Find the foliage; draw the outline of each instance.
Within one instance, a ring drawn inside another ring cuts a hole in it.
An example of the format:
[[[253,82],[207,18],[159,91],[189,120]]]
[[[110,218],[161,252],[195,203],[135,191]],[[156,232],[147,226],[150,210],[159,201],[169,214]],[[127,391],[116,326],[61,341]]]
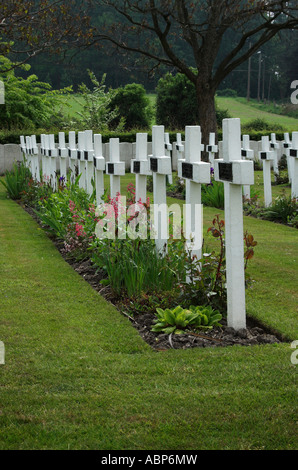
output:
[[[298,200],[294,198],[288,197],[284,194],[275,199],[275,200],[270,207],[264,209],[262,214],[263,218],[269,220],[283,223],[288,224],[292,219],[297,217],[298,213]]]
[[[226,89],[220,89],[217,91],[217,95],[219,96],[230,97],[237,97],[237,91],[233,89],[229,88],[224,88]]]
[[[188,125],[200,124],[200,111],[198,107],[198,103],[194,84],[182,73],[178,73],[175,75],[168,73],[159,80],[156,90],[157,94],[156,109],[156,120],[158,124],[162,124],[169,129],[183,129]],[[222,125],[222,119],[230,117],[227,111],[216,109],[218,127]]]
[[[148,97],[145,89],[141,84],[131,83],[117,89],[115,94],[109,106],[110,111],[118,108],[118,117],[111,121],[111,127],[118,127],[121,117],[125,120],[124,130],[137,129],[149,129],[153,115]]]
[[[195,331],[199,329],[209,329],[215,326],[220,326],[219,322],[222,318],[222,315],[217,310],[213,310],[211,306],[191,306],[187,309],[183,309],[182,307],[178,306],[173,309],[166,309],[156,308],[156,317],[155,324],[151,330],[155,332],[161,332],[167,334],[175,333],[176,334],[181,334],[187,331]]]
[[[78,111],[78,121],[83,128],[98,129],[102,132],[109,131],[111,123],[119,117],[119,110],[116,108],[111,109],[111,105],[112,101],[116,95],[116,90],[109,88],[107,91],[105,83],[106,74],[103,75],[101,81],[98,80],[93,72],[89,70],[89,77],[94,88],[91,91],[84,83],[79,86],[79,91],[83,98],[83,107],[82,111]],[[121,132],[124,127],[124,119],[121,117],[117,126],[116,130]]]
[[[10,198],[14,200],[20,199],[23,192],[27,190],[28,186],[31,176],[30,170],[26,166],[24,162],[14,163],[12,171],[6,171],[5,176],[5,180],[0,180],[0,181],[5,187]]]
[[[5,92],[5,104],[0,106],[0,120],[2,129],[32,129],[43,126],[45,127],[52,126],[55,121],[53,119],[53,111],[58,101],[58,95],[65,93],[70,92],[71,88],[52,92],[51,87],[48,83],[40,82],[36,75],[29,75],[26,79],[16,75],[14,70],[9,70],[12,64],[10,60],[0,55],[0,66],[8,71],[0,76],[0,79],[4,82]],[[28,64],[22,68],[27,72],[31,69]]]
[[[211,182],[209,185],[202,185],[202,203],[207,206],[211,206],[219,209],[223,209],[224,207],[224,185],[222,182],[216,181],[213,178]]]
[[[285,130],[283,126],[278,124],[274,124],[274,127],[272,124],[261,118],[256,118],[241,126],[243,127],[242,128],[242,132],[261,131],[268,131],[268,132],[272,131],[273,126],[275,130],[280,131],[280,132]]]

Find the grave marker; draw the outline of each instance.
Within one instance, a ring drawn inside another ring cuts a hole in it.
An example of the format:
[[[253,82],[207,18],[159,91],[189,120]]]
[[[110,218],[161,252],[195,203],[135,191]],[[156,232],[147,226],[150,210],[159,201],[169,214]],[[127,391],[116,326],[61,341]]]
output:
[[[201,151],[202,147],[201,140],[201,130],[200,126],[187,126],[185,129],[185,159],[178,159],[178,176],[185,179],[186,189],[186,205],[184,206],[185,214],[184,212],[186,246],[198,260],[202,257],[201,249],[202,245],[202,228],[203,224],[202,217],[201,192],[201,184],[210,184],[210,163],[201,161]]]
[[[172,171],[172,152],[173,148],[171,143],[170,142],[169,133],[165,133],[165,155],[171,158],[171,172],[168,176],[167,174],[168,183],[170,184],[173,184]]]
[[[291,196],[294,200],[294,198],[298,198],[298,132],[293,132],[292,135],[292,147],[289,151],[289,156],[292,162],[293,162],[292,166],[292,170],[291,191]]]
[[[208,158],[211,165],[214,169],[214,166],[215,154],[218,153],[218,147],[215,143],[215,133],[210,133],[209,136],[209,143],[206,147],[206,149],[208,153]]]
[[[292,179],[293,166],[294,160],[293,161],[290,157],[290,150],[292,147],[292,143],[290,140],[289,133],[284,133],[284,142],[282,143],[283,149],[287,159],[287,165],[289,182],[291,183]]]
[[[63,132],[59,132],[59,140],[58,153],[60,160],[60,178],[64,180],[65,185],[67,181],[67,164],[68,150],[66,147],[65,137],[65,133]]]
[[[86,190],[89,195],[92,195],[93,190],[92,181],[93,179],[94,181],[94,158],[93,137],[93,131],[91,130],[86,130],[85,133],[85,149],[84,156],[86,167]]]
[[[79,187],[82,189],[86,190],[86,167],[84,155],[85,149],[85,133],[84,131],[80,131],[79,133],[78,131],[78,150],[77,154],[78,162],[78,172],[80,176],[79,183]]]
[[[78,152],[76,142],[76,135],[75,131],[70,131],[69,133],[68,154],[69,158],[70,178],[72,183],[74,183],[76,176],[76,167],[78,155]]]
[[[120,161],[120,143],[119,138],[111,138],[109,141],[109,149],[110,161],[106,163],[106,174],[110,175],[110,197],[115,198],[121,192],[120,181],[120,176],[125,175],[125,163]]]
[[[279,173],[278,162],[278,156],[277,152],[279,148],[279,143],[277,143],[276,139],[276,135],[275,133],[271,133],[271,136],[270,147],[273,153],[273,164],[274,176],[276,180],[276,175],[280,174]]]
[[[241,149],[241,155],[244,160],[253,160],[254,157],[254,153],[252,149],[250,149],[250,140],[249,135],[243,135],[243,146]],[[250,199],[250,185],[244,185],[243,188],[243,192],[245,199]]]
[[[26,152],[27,166],[32,174],[33,174],[32,155],[31,142],[31,138],[30,136],[26,136]]]
[[[136,175],[136,189],[135,202],[137,203],[141,200],[142,204],[146,202],[147,188],[147,176],[152,174],[149,167],[149,163],[147,150],[148,146],[147,137],[147,133],[137,133],[136,138],[136,158],[131,160],[131,173]]]
[[[57,186],[57,182],[56,178],[57,174],[57,162],[58,150],[56,149],[55,142],[55,138],[54,134],[50,134],[49,137],[49,148],[47,152],[49,168],[50,183],[54,191],[56,191]]]
[[[45,181],[46,179],[46,161],[45,142],[45,134],[41,134],[40,139],[40,148],[41,158],[42,176],[42,180]]]
[[[165,149],[164,144],[165,140],[164,133],[164,126],[153,126],[152,131],[152,155],[149,156],[150,162],[150,169],[153,174],[153,184],[154,214],[153,212],[155,236],[156,249],[163,254],[167,244],[167,238],[165,228],[165,223],[167,227],[167,221],[161,216],[163,215],[160,209],[166,208],[167,199],[166,198],[166,177],[171,174],[171,161],[170,157],[165,155]]]
[[[104,180],[105,160],[103,156],[102,145],[102,138],[101,134],[94,134],[94,163],[95,175],[96,197],[97,205],[99,205],[103,202],[104,188]]]
[[[43,175],[46,180],[47,183],[51,182],[50,181],[50,167],[48,154],[49,150],[49,136],[48,134],[44,134],[44,139],[43,137],[44,143],[44,168]]]
[[[269,207],[272,203],[272,199],[271,176],[271,163],[274,157],[274,152],[270,150],[269,136],[262,136],[262,149],[259,153],[259,157],[263,162],[263,170],[264,192],[264,199],[265,207]]]
[[[227,293],[227,303],[228,325],[238,330],[246,327],[245,286],[244,259],[243,228],[243,209],[242,186],[254,184],[254,174],[253,161],[241,160],[241,132],[240,119],[223,119],[223,159],[215,160],[215,181],[224,181],[225,203],[225,227],[226,261]]]

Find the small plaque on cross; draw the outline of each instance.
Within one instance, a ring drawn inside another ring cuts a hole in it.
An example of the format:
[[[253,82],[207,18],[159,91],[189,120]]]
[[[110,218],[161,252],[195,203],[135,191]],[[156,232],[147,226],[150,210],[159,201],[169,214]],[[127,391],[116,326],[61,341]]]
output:
[[[233,170],[232,163],[230,162],[220,162],[218,163],[219,167],[219,176],[220,180],[232,182],[233,180]]]

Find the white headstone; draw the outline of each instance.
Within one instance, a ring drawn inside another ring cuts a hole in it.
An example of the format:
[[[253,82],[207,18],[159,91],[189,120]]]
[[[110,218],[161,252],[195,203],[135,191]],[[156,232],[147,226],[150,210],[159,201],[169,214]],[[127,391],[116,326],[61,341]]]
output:
[[[136,175],[136,192],[135,201],[137,204],[140,200],[142,203],[146,203],[147,187],[147,176],[152,174],[149,167],[149,163],[147,149],[148,148],[147,133],[136,133],[136,158],[131,160],[131,173]]]
[[[278,154],[279,144],[276,140],[276,135],[275,133],[271,133],[270,149],[272,150],[273,154],[273,165],[274,175],[278,175],[279,174],[278,161]],[[276,179],[276,176],[275,177]]]
[[[264,201],[265,207],[269,207],[272,203],[272,199],[271,176],[271,163],[274,157],[274,152],[270,150],[269,136],[262,136],[262,149],[259,153],[259,157],[263,162],[263,170],[264,192]]]
[[[153,126],[152,131],[152,154],[150,157],[150,169],[153,174],[153,181],[154,217],[154,226],[156,247],[158,252],[163,253],[167,245],[167,237],[165,234],[165,223],[167,226],[167,220],[165,221],[163,217],[163,213],[160,209],[166,206],[167,201],[166,196],[166,177],[171,174],[171,158],[165,155],[165,149],[164,144],[165,140],[164,133],[164,126]]]
[[[172,145],[170,142],[169,133],[165,133],[165,155],[169,157],[171,157],[170,158],[172,162],[172,149],[173,151]],[[171,172],[168,176],[167,174],[168,183],[170,184],[173,184],[172,171],[172,166],[171,168]]]
[[[254,184],[254,174],[253,161],[241,160],[241,132],[240,119],[223,119],[223,159],[215,160],[215,180],[224,182],[225,200],[225,234],[226,256],[227,298],[227,305],[228,325],[238,330],[246,327],[245,286],[244,257],[243,230],[243,210],[242,185]]]
[[[214,166],[215,154],[218,153],[218,147],[215,143],[215,133],[210,133],[209,136],[209,143],[206,147],[208,154],[209,161],[212,167],[214,168]]]
[[[254,156],[254,154],[253,150],[250,149],[250,140],[249,135],[243,135],[243,145],[241,151],[242,158],[245,160],[247,159],[249,160],[253,160]],[[244,185],[243,188],[243,192],[245,199],[250,199],[250,185]]]
[[[60,158],[60,178],[64,180],[65,185],[67,181],[67,164],[68,150],[66,147],[65,137],[65,133],[63,132],[59,132],[59,141],[58,154]]]
[[[201,246],[202,248],[202,229],[203,225],[201,199],[201,184],[210,184],[210,163],[201,162],[201,151],[202,147],[201,140],[201,130],[200,126],[187,126],[185,129],[185,159],[178,159],[178,176],[185,179],[186,189],[186,203],[184,216],[185,220],[185,228],[186,248],[192,252],[192,256],[196,256],[198,260],[202,258]]]
[[[92,195],[93,191],[92,179],[93,181],[94,179],[94,157],[93,138],[93,134],[92,130],[86,130],[85,133],[85,148],[84,157],[86,164],[86,190],[89,195]]]
[[[57,189],[57,162],[58,150],[56,149],[55,142],[55,138],[54,134],[50,134],[49,137],[49,143],[48,158],[50,173],[50,179],[51,185],[54,191]]]
[[[94,134],[94,158],[95,178],[96,196],[97,206],[103,202],[104,190],[104,180],[105,160],[103,156],[102,143],[102,138],[101,134]]]
[[[50,167],[48,154],[49,150],[49,136],[48,134],[44,134],[43,136],[44,146],[44,158],[43,163],[44,167],[43,174],[43,178],[45,179],[46,183],[49,183],[50,181]]]
[[[110,175],[110,198],[114,198],[121,193],[120,178],[121,176],[125,175],[125,162],[120,162],[120,143],[119,138],[111,138],[109,141],[109,149],[110,161],[106,163],[106,174]]]
[[[76,135],[75,131],[71,131],[69,132],[68,153],[69,159],[70,177],[71,183],[74,183],[76,176],[76,169],[78,154],[77,146],[76,141]]]
[[[298,132],[293,132],[292,135],[292,147],[289,151],[289,156],[292,162],[293,162],[292,166],[292,170],[291,191],[291,196],[293,199],[298,198]]]
[[[82,189],[86,190],[86,166],[84,157],[85,145],[85,133],[84,131],[80,131],[79,133],[78,131],[78,151],[77,155],[78,159],[78,172],[80,176],[79,183],[79,187]]]

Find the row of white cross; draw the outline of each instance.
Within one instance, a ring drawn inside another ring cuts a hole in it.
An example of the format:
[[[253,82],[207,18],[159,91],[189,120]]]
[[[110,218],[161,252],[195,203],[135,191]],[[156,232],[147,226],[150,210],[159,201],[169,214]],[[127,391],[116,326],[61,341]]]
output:
[[[218,149],[212,135],[207,150],[214,168],[214,180],[224,182],[225,202],[225,232],[228,314],[228,324],[236,329],[246,328],[243,232],[243,187],[248,188],[254,184],[254,170],[249,147],[249,138],[245,137],[241,148],[241,127],[239,119],[224,119],[223,124],[223,159],[213,159]],[[104,170],[110,177],[110,196],[115,197],[120,191],[120,177],[125,174],[125,163],[120,161],[119,138],[114,138],[109,141],[110,162],[106,162],[103,156],[101,134],[92,135],[92,131],[78,132],[78,145],[74,131],[69,133],[69,144],[66,146],[64,133],[59,133],[59,145],[56,150],[54,136],[42,135],[41,140],[41,148],[43,173],[55,183],[56,159],[60,157],[60,175],[66,178],[66,160],[69,156],[69,165],[73,176],[78,163],[80,178],[80,184],[90,195],[93,189],[90,181],[95,173],[97,204],[101,203],[104,190]],[[153,174],[154,223],[156,234],[156,244],[158,251],[162,251],[167,243],[162,231],[163,224],[161,220],[163,214],[159,207],[167,204],[166,180],[172,173],[172,167],[170,153],[172,149],[162,126],[152,126],[152,154],[148,156],[147,147],[147,134],[137,134],[136,145],[136,158],[131,161],[131,172],[136,175],[136,201],[145,202],[147,176]],[[186,221],[185,234],[188,247],[197,246],[192,254],[201,259],[201,250],[192,238],[199,233],[196,226],[203,227],[202,212],[196,208],[201,207],[201,184],[210,184],[210,174],[211,164],[200,160],[203,147],[201,140],[201,130],[199,126],[187,126],[185,130],[185,144],[182,143],[181,135],[177,135],[176,149],[178,153],[178,176],[186,181]],[[39,172],[37,161],[38,153],[35,139],[21,138],[21,146],[26,154],[34,176]],[[269,138],[262,138],[262,150],[259,156],[264,163],[264,183],[274,150],[270,150]],[[297,186],[298,152],[298,133],[293,133],[291,149],[289,140],[283,144],[285,149],[289,149],[289,156],[295,158],[294,181]]]

